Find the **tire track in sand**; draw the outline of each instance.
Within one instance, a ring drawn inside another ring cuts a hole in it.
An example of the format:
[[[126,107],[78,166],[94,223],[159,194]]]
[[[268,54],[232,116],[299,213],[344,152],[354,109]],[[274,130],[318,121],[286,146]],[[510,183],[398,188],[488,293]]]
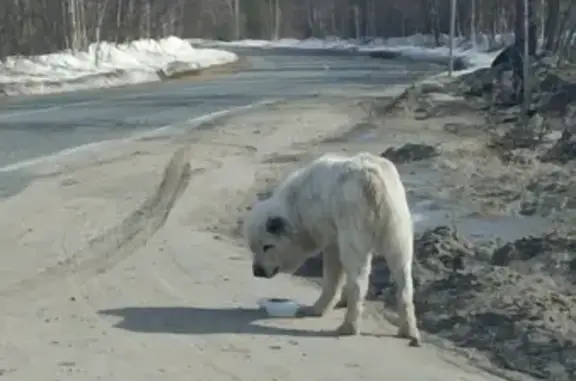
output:
[[[175,204],[187,187],[192,176],[207,171],[206,167],[199,168],[192,170],[189,162],[190,154],[190,146],[186,145],[180,148],[173,154],[163,173],[162,179],[153,194],[149,197],[133,212],[121,222],[104,233],[91,239],[85,248],[59,264],[48,267],[35,276],[20,281],[0,291],[0,297],[6,297],[23,292],[34,290],[48,283],[59,281],[65,281],[69,275],[81,273],[89,276],[104,272],[128,257],[141,247],[163,226]],[[89,252],[90,259],[78,260],[80,255]]]

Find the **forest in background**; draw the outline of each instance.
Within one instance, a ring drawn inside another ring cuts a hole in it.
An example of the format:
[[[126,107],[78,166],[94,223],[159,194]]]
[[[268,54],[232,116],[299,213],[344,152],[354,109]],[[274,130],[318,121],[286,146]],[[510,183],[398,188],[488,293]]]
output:
[[[35,55],[67,49],[84,50],[91,43],[100,41],[125,42],[141,38],[156,38],[173,35],[185,38],[193,37],[226,40],[250,38],[258,39],[299,38],[335,36],[359,39],[378,37],[386,38],[412,35],[418,33],[438,36],[449,33],[451,0],[2,0],[0,4],[0,58],[12,55]],[[473,39],[480,34],[491,36],[516,32],[517,38],[523,34],[523,0],[456,0],[456,35]],[[570,46],[576,35],[576,3],[572,0],[529,0],[531,30],[544,41],[543,47],[556,54],[561,54],[566,58],[576,58]]]

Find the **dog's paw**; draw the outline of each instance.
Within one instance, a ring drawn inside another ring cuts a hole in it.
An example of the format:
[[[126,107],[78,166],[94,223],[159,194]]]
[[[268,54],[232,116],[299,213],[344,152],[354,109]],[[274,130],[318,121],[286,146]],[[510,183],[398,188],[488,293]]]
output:
[[[347,308],[348,304],[346,299],[340,299],[342,300],[338,301],[334,307],[334,309],[342,309]]]
[[[359,329],[358,325],[350,322],[345,322],[339,326],[335,331],[335,335],[338,336],[351,336],[358,335],[359,333]]]
[[[418,330],[417,329],[409,330],[411,329],[407,326],[401,326],[399,330],[398,329],[397,337],[407,339],[409,339],[409,346],[414,347],[420,347],[422,346],[422,342],[420,334]]]

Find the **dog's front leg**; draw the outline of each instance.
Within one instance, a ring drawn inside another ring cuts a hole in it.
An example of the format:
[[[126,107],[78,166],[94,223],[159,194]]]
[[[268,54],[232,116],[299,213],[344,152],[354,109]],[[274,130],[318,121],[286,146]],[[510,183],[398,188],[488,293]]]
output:
[[[323,282],[321,294],[316,302],[311,306],[306,306],[301,308],[300,313],[301,315],[310,316],[323,316],[327,311],[332,309],[336,303],[336,298],[343,286],[343,270],[337,246],[333,245],[326,248],[322,253],[323,269]]]

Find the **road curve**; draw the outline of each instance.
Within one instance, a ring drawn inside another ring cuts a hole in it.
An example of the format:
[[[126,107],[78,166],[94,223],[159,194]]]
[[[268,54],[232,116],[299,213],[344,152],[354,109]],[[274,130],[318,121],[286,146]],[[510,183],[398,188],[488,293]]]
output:
[[[120,88],[104,89],[38,96],[28,96],[5,98],[0,103],[0,167],[4,172],[20,163],[86,144],[119,138],[173,124],[218,111],[246,105],[267,99],[296,98],[314,94],[336,92],[343,94],[380,90],[387,85],[401,83],[439,69],[428,64],[393,60],[383,61],[342,53],[280,51],[265,51],[254,49],[237,49],[238,53],[248,58],[251,68],[245,71],[205,81],[184,80],[144,84]]]

